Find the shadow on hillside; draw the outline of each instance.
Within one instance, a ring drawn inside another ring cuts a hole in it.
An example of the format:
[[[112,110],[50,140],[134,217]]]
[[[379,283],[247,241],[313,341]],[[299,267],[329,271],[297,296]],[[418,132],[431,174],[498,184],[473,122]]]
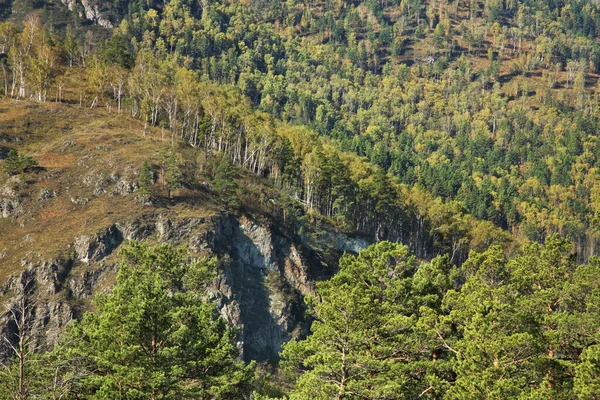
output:
[[[287,335],[283,328],[278,325],[270,311],[271,307],[270,293],[266,281],[269,272],[268,265],[272,260],[266,260],[265,256],[257,244],[237,225],[237,221],[231,220],[228,228],[215,240],[216,248],[229,255],[231,261],[224,266],[224,275],[228,285],[232,290],[230,298],[223,299],[231,305],[234,301],[239,304],[239,326],[241,326],[240,334],[244,344],[244,360],[252,360],[274,362],[281,349],[280,345],[285,340]]]
[[[496,78],[497,82],[498,82],[503,85],[509,82],[515,77],[520,74],[517,72],[512,72],[505,74],[501,75]]]
[[[4,21],[10,17],[12,13],[12,8],[13,0],[0,0],[0,21]]]

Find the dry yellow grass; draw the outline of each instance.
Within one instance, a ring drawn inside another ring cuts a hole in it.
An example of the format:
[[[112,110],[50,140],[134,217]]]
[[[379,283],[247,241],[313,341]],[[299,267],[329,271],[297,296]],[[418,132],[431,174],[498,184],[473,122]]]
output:
[[[34,158],[38,161],[39,165],[45,168],[52,169],[60,169],[70,167],[74,165],[77,161],[77,157],[73,155],[69,154],[62,154],[50,152],[41,152],[43,153],[34,154]]]
[[[35,261],[52,259],[69,253],[76,236],[93,234],[118,222],[128,221],[140,217],[149,220],[159,215],[176,220],[189,217],[208,217],[220,211],[209,193],[199,191],[181,190],[174,193],[177,201],[162,201],[159,207],[143,206],[136,201],[135,194],[110,196],[107,192],[96,196],[92,186],[84,184],[84,177],[89,176],[104,178],[116,172],[121,176],[130,175],[147,159],[158,161],[158,153],[162,147],[160,129],[149,129],[146,136],[142,136],[143,125],[140,121],[102,109],[81,109],[76,105],[49,103],[42,104],[0,99],[0,135],[22,138],[23,144],[17,145],[19,151],[33,156],[43,169],[28,174],[19,182],[12,184],[17,190],[23,213],[15,219],[0,217],[0,285],[10,275],[22,269],[22,260]],[[38,199],[42,190],[55,192],[56,196],[44,201]],[[7,176],[0,173],[0,187],[9,185]],[[88,198],[87,204],[75,204],[71,198]]]

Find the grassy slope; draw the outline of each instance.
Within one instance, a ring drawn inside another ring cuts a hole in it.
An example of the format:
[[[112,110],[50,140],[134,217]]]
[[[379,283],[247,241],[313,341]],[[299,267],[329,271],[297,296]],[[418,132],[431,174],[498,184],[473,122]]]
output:
[[[17,191],[23,213],[16,218],[0,218],[0,283],[8,276],[22,268],[22,260],[46,259],[65,254],[76,236],[94,233],[119,221],[130,220],[138,216],[151,216],[159,214],[168,218],[199,217],[209,216],[219,212],[219,207],[208,191],[177,191],[172,201],[162,200],[155,206],[143,206],[137,201],[135,193],[123,196],[109,194],[113,185],[106,185],[107,193],[94,196],[95,183],[86,185],[83,181],[104,182],[115,172],[135,182],[138,169],[146,158],[158,161],[161,147],[161,131],[149,130],[146,137],[142,136],[143,124],[136,120],[99,109],[89,110],[70,105],[51,103],[41,104],[0,99],[0,147],[17,147],[19,151],[34,157],[42,168],[22,176],[11,177],[0,173],[0,186]],[[55,192],[57,196],[43,201],[38,199],[44,191]],[[86,205],[73,203],[70,199],[90,199]],[[13,143],[14,138],[22,139],[22,144]]]

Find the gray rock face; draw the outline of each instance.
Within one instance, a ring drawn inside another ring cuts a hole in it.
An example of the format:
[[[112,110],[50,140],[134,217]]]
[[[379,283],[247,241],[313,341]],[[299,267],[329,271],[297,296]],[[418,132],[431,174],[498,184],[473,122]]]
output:
[[[14,343],[18,338],[19,330],[13,318],[25,309],[26,323],[29,334],[33,339],[34,347],[41,348],[53,346],[58,339],[60,328],[72,320],[73,316],[71,307],[62,301],[55,299],[54,295],[60,290],[61,280],[61,268],[57,262],[43,262],[37,266],[30,264],[26,266],[24,271],[10,279],[2,288],[2,292],[15,294],[5,306],[0,315],[0,334]],[[0,348],[2,354],[6,355],[7,347]],[[21,302],[24,296],[27,301]],[[6,342],[1,346],[9,346]]]
[[[130,171],[126,176],[122,176],[117,173],[113,173],[109,175],[95,170],[91,170],[82,178],[82,183],[87,186],[93,188],[93,192],[95,196],[99,196],[107,192],[109,196],[124,196],[139,191],[139,186],[137,178],[134,175],[134,171]],[[76,198],[71,201],[76,204]]]
[[[61,0],[62,3],[68,7],[69,11],[74,11],[75,5],[76,4],[75,0]]]
[[[78,205],[85,205],[89,202],[89,198],[82,198],[75,196],[77,197],[71,197],[70,199],[71,203]]]
[[[104,16],[100,13],[99,9],[98,4],[93,4],[93,6],[89,0],[80,0],[83,6],[85,11],[85,15],[87,19],[95,22],[99,25],[105,28],[113,28],[113,24]]]
[[[4,294],[12,293],[13,306],[17,305],[20,293],[26,293],[35,305],[32,317],[34,332],[41,345],[52,346],[56,341],[62,327],[82,312],[77,304],[98,292],[108,290],[117,268],[112,258],[108,258],[124,241],[151,238],[160,242],[186,246],[193,252],[206,251],[219,255],[224,261],[216,279],[208,288],[208,295],[217,305],[222,317],[239,328],[239,344],[245,359],[276,361],[283,344],[291,338],[306,334],[310,323],[306,318],[303,297],[314,293],[314,281],[310,271],[320,267],[320,262],[315,261],[308,244],[300,243],[285,235],[275,227],[246,216],[238,217],[225,214],[211,218],[186,218],[174,221],[161,216],[143,217],[114,224],[92,235],[84,235],[74,238],[70,258],[23,265],[23,272],[10,278],[0,290]],[[342,236],[330,243],[341,246],[336,250],[347,251],[350,247],[358,249],[362,245]],[[14,328],[10,313],[0,316],[0,333]]]
[[[109,255],[117,247],[123,242],[123,235],[116,225],[114,225],[106,229],[105,229],[93,236],[87,235],[78,236],[75,240],[74,246],[77,257],[77,259],[85,263],[89,263],[92,261],[98,261]]]
[[[13,295],[0,312],[0,336],[7,338],[13,342],[18,340],[19,329],[13,318],[25,309],[27,334],[32,338],[33,347],[39,349],[50,348],[56,344],[58,340],[63,327],[73,320],[82,311],[76,306],[77,302],[90,296],[99,277],[108,271],[115,270],[113,265],[100,265],[96,269],[73,273],[71,269],[74,263],[70,260],[61,260],[45,261],[35,264],[26,264],[22,272],[13,276],[0,288],[0,293]],[[7,343],[3,342],[0,345],[0,359],[5,358],[9,351]],[[23,295],[27,301],[22,303]]]
[[[0,186],[0,217],[5,218],[14,218],[21,214],[23,210],[20,204],[18,192],[18,188],[21,182],[21,178],[18,176],[12,176],[4,186]]]
[[[15,217],[19,215],[22,211],[20,207],[20,203],[18,199],[10,198],[0,198],[0,216],[4,218]]]
[[[38,200],[41,201],[45,201],[50,199],[56,197],[56,193],[57,192],[46,189],[42,189],[44,190],[41,190],[38,196]]]
[[[114,196],[118,195],[123,196],[133,193],[139,190],[139,185],[137,180],[132,180],[122,177],[117,181],[111,194]]]
[[[275,254],[275,245],[273,242],[273,234],[267,227],[260,225],[249,219],[244,217],[239,220],[238,226],[234,228],[234,235],[232,243],[236,251],[239,261],[243,265],[252,266],[253,268],[264,269],[277,272],[279,270]]]
[[[142,240],[147,238],[155,231],[155,227],[152,221],[148,221],[141,217],[133,220],[121,222],[115,224],[115,228],[120,232],[123,239],[128,240]]]
[[[228,254],[230,261],[224,267],[221,279],[216,287],[223,316],[240,327],[240,339],[243,343],[244,357],[248,359],[276,361],[283,343],[307,329],[307,322],[304,317],[303,296],[314,292],[313,282],[309,278],[307,260],[291,240],[280,233],[273,227],[265,226],[248,217],[234,218],[228,215],[214,220],[215,229],[210,239],[212,246],[217,253]],[[231,309],[240,311],[231,317]]]
[[[89,0],[80,0],[81,4],[83,8],[83,11],[80,11],[80,17],[85,18],[91,21],[96,23],[101,26],[107,28],[113,28],[113,24],[100,12],[99,5]],[[61,0],[62,4],[66,5],[70,11],[75,11],[77,3],[77,0]]]
[[[327,232],[320,238],[320,242],[324,245],[328,244],[334,248],[338,251],[342,252],[357,253],[361,250],[369,246],[369,242],[364,239],[358,238],[352,238],[339,232]]]

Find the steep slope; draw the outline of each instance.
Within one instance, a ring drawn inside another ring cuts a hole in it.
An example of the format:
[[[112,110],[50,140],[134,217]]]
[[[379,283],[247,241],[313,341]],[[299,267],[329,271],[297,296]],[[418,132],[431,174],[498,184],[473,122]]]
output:
[[[233,93],[247,98],[238,109],[252,109],[254,121],[244,123],[259,131],[265,113],[284,122],[309,128],[338,150],[352,152],[383,169],[409,189],[417,188],[445,201],[461,213],[490,222],[514,236],[540,242],[553,232],[568,236],[576,245],[581,262],[600,250],[595,220],[600,210],[598,176],[598,72],[600,68],[600,13],[595,3],[578,0],[552,1],[496,1],[446,2],[408,0],[400,2],[356,1],[279,2],[257,1],[139,1],[85,2],[108,16],[114,28],[106,30],[79,19],[78,13],[57,2],[51,4],[14,0],[11,19],[20,23],[30,9],[56,30],[50,34],[64,65],[84,65],[95,57],[87,86],[76,97],[113,107],[116,99],[114,88],[121,82],[136,82],[122,86],[119,96],[135,103],[131,113],[156,125],[184,125],[184,139],[197,146],[198,138],[206,140],[208,125],[215,150],[224,142],[227,155],[239,164],[241,158],[227,145],[231,137],[215,139],[215,132],[231,135],[223,125],[234,125],[249,114],[220,118],[217,114]],[[426,231],[407,238],[406,232],[422,229],[399,211],[385,213],[389,221],[374,220],[351,206],[357,203],[350,193],[328,189],[330,185],[305,188],[297,182],[289,190],[312,209],[328,217],[337,218],[361,233],[405,242],[424,259],[435,255],[431,243],[445,241],[442,251],[453,253],[453,261],[465,260],[468,250],[445,238],[424,238]],[[164,93],[173,93],[172,88],[153,90],[162,85],[177,87],[177,68],[185,67],[193,75],[227,89],[222,103],[202,105],[197,125],[181,108],[165,106]],[[303,170],[320,170],[318,153],[315,149],[298,160]],[[58,84],[48,79],[42,89],[27,85],[27,95],[43,99],[47,91],[57,91]],[[165,79],[144,80],[136,72],[155,69]],[[120,72],[109,75],[113,81],[93,80],[109,70]],[[76,26],[77,38],[66,34],[67,21]],[[262,174],[270,174],[269,167],[252,165]],[[298,171],[294,171],[293,181],[308,180]],[[152,118],[140,105],[144,103],[152,109]],[[115,34],[110,42],[96,39]],[[130,71],[135,57],[138,69]],[[271,153],[284,153],[281,146]]]
[[[81,2],[85,9],[79,16],[77,3],[14,1],[3,17],[17,23],[0,26],[3,95],[16,99],[61,100],[80,107],[5,101],[0,156],[6,157],[11,147],[33,156],[41,166],[24,175],[3,178],[0,204],[4,277],[20,273],[25,266],[47,259],[59,278],[79,270],[108,277],[104,289],[110,287],[110,274],[96,272],[88,266],[114,265],[114,249],[129,237],[173,241],[187,246],[195,253],[218,252],[232,261],[223,265],[223,288],[215,291],[225,313],[241,327],[248,358],[270,358],[288,335],[301,331],[301,295],[311,291],[309,281],[336,268],[331,254],[359,246],[332,232],[331,225],[372,239],[404,242],[421,259],[448,253],[451,263],[461,264],[472,250],[482,251],[497,242],[510,251],[520,242],[540,241],[556,231],[574,241],[579,262],[599,252],[598,219],[600,204],[598,90],[600,13],[595,4],[578,1],[501,2],[349,1],[330,2],[160,1]],[[227,211],[228,199],[209,186],[218,158],[245,169],[241,212]],[[184,187],[169,195],[167,151],[156,154],[165,140],[178,141]],[[139,196],[140,167],[149,159],[153,166],[155,198],[151,203]],[[98,29],[99,15],[105,15],[115,28]],[[126,110],[132,119],[100,111]],[[112,33],[110,42],[97,39]],[[264,281],[279,294],[264,289]]]
[[[40,104],[2,100],[0,104],[0,135],[3,151],[15,147],[32,155],[40,164],[33,171],[13,176],[3,174],[0,181],[0,278],[4,302],[9,306],[16,298],[15,294],[24,291],[36,302],[34,324],[43,345],[52,345],[57,338],[60,328],[87,309],[94,294],[109,290],[114,281],[118,248],[129,240],[147,240],[184,246],[196,257],[218,254],[223,260],[218,278],[211,287],[210,294],[227,320],[240,328],[239,339],[246,359],[275,360],[282,346],[290,337],[304,335],[307,329],[302,296],[312,292],[314,279],[327,275],[320,253],[313,248],[329,241],[332,252],[358,250],[366,245],[365,241],[347,239],[332,231],[319,244],[307,242],[288,232],[272,217],[260,210],[235,212],[227,211],[207,184],[176,190],[171,200],[159,195],[152,202],[139,196],[138,171],[144,160],[158,158],[157,152],[162,146],[159,131],[151,130],[142,138],[143,126],[138,121],[97,110],[92,112],[61,104]],[[3,330],[15,329],[7,320],[9,313],[3,315]],[[153,189],[162,194],[159,184]]]

